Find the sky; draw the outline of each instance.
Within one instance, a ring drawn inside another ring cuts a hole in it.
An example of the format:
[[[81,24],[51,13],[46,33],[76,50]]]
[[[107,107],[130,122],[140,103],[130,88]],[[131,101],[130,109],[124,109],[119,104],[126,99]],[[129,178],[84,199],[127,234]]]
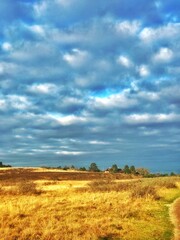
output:
[[[58,0],[0,0],[0,159],[3,163],[15,166],[58,166],[71,165],[88,167],[91,162],[96,162],[99,167],[104,169],[115,164],[121,167],[126,164],[147,168],[153,172],[180,172],[180,86],[179,82],[180,68],[180,24],[179,17],[180,1],[174,0]]]

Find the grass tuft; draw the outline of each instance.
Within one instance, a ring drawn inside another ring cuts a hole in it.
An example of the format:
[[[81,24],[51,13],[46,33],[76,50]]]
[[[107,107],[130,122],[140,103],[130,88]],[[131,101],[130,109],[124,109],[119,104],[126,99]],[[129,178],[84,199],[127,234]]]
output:
[[[38,195],[42,193],[42,191],[38,190],[37,189],[36,184],[32,181],[23,181],[19,183],[18,184],[18,193],[24,195]]]
[[[160,199],[159,195],[158,195],[156,190],[155,187],[146,185],[145,186],[137,185],[132,189],[131,193],[131,197],[134,198],[145,198],[150,197],[156,200],[159,200]]]

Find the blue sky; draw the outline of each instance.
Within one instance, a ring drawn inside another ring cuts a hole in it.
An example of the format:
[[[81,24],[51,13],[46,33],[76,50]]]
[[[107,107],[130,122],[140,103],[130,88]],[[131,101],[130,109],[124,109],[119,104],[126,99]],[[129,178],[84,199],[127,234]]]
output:
[[[115,163],[122,167],[126,164],[145,167],[153,171],[180,172],[180,107],[180,88],[179,84],[180,66],[180,25],[179,16],[180,2],[176,0],[136,0],[101,0],[95,1],[83,0],[1,0],[0,5],[0,134],[0,161],[15,166],[40,166],[44,165],[55,166],[64,165],[87,166],[94,161],[102,168],[108,167]]]

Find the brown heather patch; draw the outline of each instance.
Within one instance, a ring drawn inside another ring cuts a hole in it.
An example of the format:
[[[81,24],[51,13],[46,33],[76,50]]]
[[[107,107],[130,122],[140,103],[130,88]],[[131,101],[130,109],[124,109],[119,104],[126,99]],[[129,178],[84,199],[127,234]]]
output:
[[[12,169],[2,170],[0,168],[0,179],[4,181],[14,182],[14,181],[31,180],[35,181],[36,180],[52,180],[56,181],[67,180],[83,180],[81,181],[88,180],[111,179],[131,179],[134,177],[133,176],[125,174],[117,173],[118,174],[113,174],[101,172],[91,172],[71,171],[62,171],[57,170],[56,172],[53,168],[53,171],[46,169],[36,168],[38,169],[30,168],[10,168]]]
[[[160,199],[156,190],[155,186],[148,184],[143,181],[139,180],[129,181],[122,181],[120,182],[108,180],[97,180],[89,183],[88,185],[92,191],[101,191],[99,192],[113,191],[120,192],[125,191],[129,191],[132,198],[138,198],[151,197],[157,200]]]

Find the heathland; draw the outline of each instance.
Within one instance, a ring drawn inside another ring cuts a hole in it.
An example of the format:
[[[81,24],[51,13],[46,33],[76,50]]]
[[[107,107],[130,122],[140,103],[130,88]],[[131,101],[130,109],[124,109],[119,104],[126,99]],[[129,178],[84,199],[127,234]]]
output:
[[[180,176],[175,176],[148,178],[142,178],[141,176],[129,175],[123,173],[67,171],[56,169],[30,168],[5,168],[0,170],[0,240],[109,240],[163,240],[178,239],[178,231],[174,232],[176,219],[171,218],[169,213],[173,211],[171,207],[173,202],[180,197]]]

